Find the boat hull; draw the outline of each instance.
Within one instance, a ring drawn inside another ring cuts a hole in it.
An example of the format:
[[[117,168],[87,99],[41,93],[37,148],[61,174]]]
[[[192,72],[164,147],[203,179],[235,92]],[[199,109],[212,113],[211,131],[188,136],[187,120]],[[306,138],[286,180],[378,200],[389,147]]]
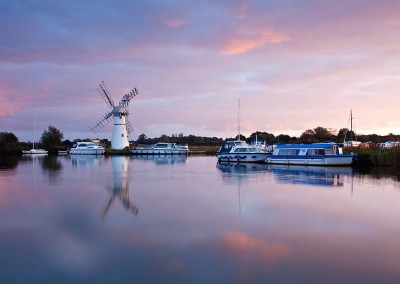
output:
[[[267,156],[268,158],[268,153],[265,153],[259,152],[257,153],[218,153],[217,156],[218,161],[223,162],[230,162],[249,163],[255,163],[266,162]]]
[[[354,159],[354,155],[339,155],[337,156],[324,156],[304,157],[292,157],[276,156],[272,156],[268,157],[266,162],[270,164],[275,164],[298,165],[305,165],[338,166],[348,166],[352,164]]]
[[[160,149],[162,150],[154,149],[134,149],[130,151],[133,153],[131,154],[140,155],[188,155],[189,151],[187,150],[169,149]]]
[[[41,149],[31,149],[33,150],[22,151],[23,154],[32,155],[47,155],[48,153],[48,151]]]

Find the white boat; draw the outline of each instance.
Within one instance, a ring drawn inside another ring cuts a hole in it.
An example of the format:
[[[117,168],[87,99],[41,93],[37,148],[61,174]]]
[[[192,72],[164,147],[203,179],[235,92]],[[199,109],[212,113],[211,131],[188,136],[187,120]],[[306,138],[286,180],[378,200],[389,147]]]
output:
[[[132,153],[136,155],[187,155],[190,153],[189,149],[187,145],[181,145],[174,143],[168,143],[160,142],[148,147],[139,147],[131,150]]]
[[[69,150],[69,154],[72,155],[100,155],[104,154],[105,150],[105,148],[96,144],[97,143],[89,142],[76,142],[78,143],[74,147]]]
[[[248,162],[252,163],[259,162],[265,162],[268,155],[268,153],[260,148],[253,145],[248,145],[245,141],[239,140],[233,141],[226,141],[224,145],[220,147],[216,155],[219,162],[240,162],[238,163]]]
[[[40,155],[38,154],[43,155],[47,155],[48,153],[49,152],[43,149],[35,149],[33,145],[33,148],[30,150],[22,150],[23,154],[26,154],[33,155],[31,154]]]
[[[333,143],[317,143],[315,144],[288,144],[276,145],[272,154],[267,159],[267,163],[274,164],[301,165],[312,165],[335,166],[351,165],[358,155],[352,154],[344,154],[342,145]]]
[[[36,123],[36,118],[35,116],[34,128],[33,132],[33,136],[32,149],[28,150],[23,150],[22,152],[23,154],[34,155],[47,155],[48,153],[48,151],[43,149],[35,149],[35,141]]]

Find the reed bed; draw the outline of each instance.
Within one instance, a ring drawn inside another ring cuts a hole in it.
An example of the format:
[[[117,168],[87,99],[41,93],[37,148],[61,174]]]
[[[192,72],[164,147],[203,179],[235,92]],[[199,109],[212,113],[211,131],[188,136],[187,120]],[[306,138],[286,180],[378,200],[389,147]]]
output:
[[[375,147],[370,149],[356,148],[346,148],[345,152],[348,153],[352,152],[358,155],[358,158],[355,164],[357,166],[365,167],[374,166],[383,166],[396,167],[400,167],[400,147],[395,147],[387,149],[383,149]]]

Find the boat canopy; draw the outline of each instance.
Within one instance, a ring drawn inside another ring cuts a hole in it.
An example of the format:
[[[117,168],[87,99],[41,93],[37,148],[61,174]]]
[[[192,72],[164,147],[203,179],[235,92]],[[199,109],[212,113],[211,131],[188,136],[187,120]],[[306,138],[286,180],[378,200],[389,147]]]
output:
[[[320,143],[316,144],[279,144],[275,146],[275,149],[325,149],[330,148],[333,146],[338,145],[339,144],[331,143]]]

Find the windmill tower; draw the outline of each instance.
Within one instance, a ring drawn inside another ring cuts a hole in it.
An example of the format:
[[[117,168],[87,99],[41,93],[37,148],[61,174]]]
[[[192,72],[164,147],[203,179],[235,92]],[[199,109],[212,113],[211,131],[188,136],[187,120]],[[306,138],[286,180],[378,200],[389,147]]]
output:
[[[99,86],[101,89],[97,89],[100,94],[110,109],[109,111],[99,118],[95,124],[91,129],[95,133],[102,128],[113,119],[114,121],[113,131],[111,143],[111,149],[123,149],[129,145],[128,139],[128,135],[134,130],[127,118],[129,114],[128,110],[128,106],[131,99],[139,93],[136,87],[129,93],[124,95],[118,105],[115,105],[103,81]]]

